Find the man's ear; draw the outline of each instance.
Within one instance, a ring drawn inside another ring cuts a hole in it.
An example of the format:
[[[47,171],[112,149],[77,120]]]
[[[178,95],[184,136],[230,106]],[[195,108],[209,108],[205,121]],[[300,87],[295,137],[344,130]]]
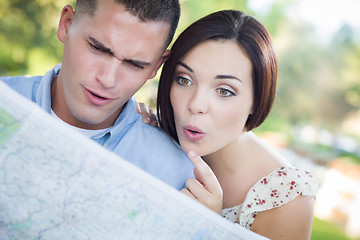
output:
[[[75,12],[72,7],[71,5],[66,5],[62,10],[61,14],[57,31],[57,35],[59,40],[63,43],[64,43],[70,27],[74,20]]]
[[[150,79],[154,78],[156,75],[158,70],[161,66],[162,64],[166,62],[166,61],[169,57],[171,51],[167,49],[167,50],[164,51],[164,52],[158,61],[153,72],[151,74],[149,78]]]

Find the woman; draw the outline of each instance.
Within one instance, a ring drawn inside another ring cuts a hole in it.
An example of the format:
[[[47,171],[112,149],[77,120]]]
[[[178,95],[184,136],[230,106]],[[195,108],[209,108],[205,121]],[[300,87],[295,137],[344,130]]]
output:
[[[197,180],[189,179],[183,192],[189,196],[196,199],[213,210],[220,213],[226,218],[271,239],[310,239],[313,215],[314,196],[318,190],[318,182],[307,172],[293,167],[250,131],[263,122],[270,112],[275,96],[277,72],[277,62],[270,37],[264,26],[252,17],[238,11],[229,10],[212,13],[190,25],[176,40],[171,50],[171,54],[163,68],[159,84],[157,104],[158,117],[161,128],[177,141],[193,161],[196,167],[195,175]],[[198,154],[212,170],[207,169]]]

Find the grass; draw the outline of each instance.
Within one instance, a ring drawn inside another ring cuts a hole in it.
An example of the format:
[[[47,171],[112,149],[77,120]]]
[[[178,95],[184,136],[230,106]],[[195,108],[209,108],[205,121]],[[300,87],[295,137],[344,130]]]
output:
[[[347,236],[346,235],[342,229],[335,224],[324,220],[319,219],[315,217],[314,220],[311,240],[356,240]]]

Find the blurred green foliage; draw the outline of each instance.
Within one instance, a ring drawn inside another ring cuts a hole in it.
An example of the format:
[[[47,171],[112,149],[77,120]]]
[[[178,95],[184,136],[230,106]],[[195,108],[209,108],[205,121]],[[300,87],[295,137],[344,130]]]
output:
[[[311,235],[311,240],[354,240],[351,238],[347,237],[344,233],[337,225],[327,221],[322,220],[318,218],[314,218],[312,236]]]
[[[2,0],[0,3],[0,76],[11,75],[36,74],[42,74],[60,61],[62,52],[62,44],[57,40],[56,29],[62,6],[72,1],[58,0],[60,1],[44,0],[29,1],[23,0]]]

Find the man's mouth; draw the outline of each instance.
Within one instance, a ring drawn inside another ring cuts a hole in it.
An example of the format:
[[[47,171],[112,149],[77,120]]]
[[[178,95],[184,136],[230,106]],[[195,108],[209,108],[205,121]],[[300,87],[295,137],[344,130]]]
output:
[[[94,92],[89,91],[90,93],[96,97],[102,99],[106,99],[104,100],[109,99],[104,97],[103,97],[94,93]]]
[[[99,94],[89,90],[90,89],[84,88],[86,97],[87,97],[88,101],[96,105],[103,106],[101,105],[105,105],[112,101],[112,99],[104,96],[99,95]]]

